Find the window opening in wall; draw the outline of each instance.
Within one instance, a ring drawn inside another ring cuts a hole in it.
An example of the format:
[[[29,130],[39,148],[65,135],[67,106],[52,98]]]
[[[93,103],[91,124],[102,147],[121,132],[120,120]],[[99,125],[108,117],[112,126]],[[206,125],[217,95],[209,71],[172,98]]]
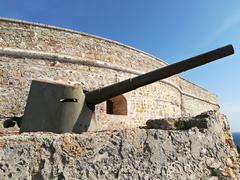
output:
[[[127,102],[126,98],[122,95],[118,96],[117,96],[111,99],[107,100],[106,105],[107,114],[122,115],[127,115]]]

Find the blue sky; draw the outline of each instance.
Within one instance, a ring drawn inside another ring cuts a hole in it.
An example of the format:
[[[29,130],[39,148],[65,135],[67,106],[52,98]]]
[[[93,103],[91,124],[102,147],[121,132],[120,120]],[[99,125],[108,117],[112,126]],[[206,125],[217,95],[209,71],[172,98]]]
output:
[[[210,90],[218,95],[222,111],[228,116],[232,132],[240,131],[239,118],[240,120],[240,58],[239,52],[240,36],[240,0],[205,0],[197,1],[189,0],[175,1],[171,0],[165,1],[154,0],[150,1],[136,0],[123,0],[119,1],[109,0],[70,0],[72,1],[46,0],[37,1],[29,0],[20,1],[14,0],[0,0],[0,16],[25,20],[63,27],[93,34],[121,42],[142,50],[154,55],[170,63],[172,63],[227,44],[233,44],[236,52],[235,55],[212,63],[203,67],[197,68],[182,74],[186,78]]]

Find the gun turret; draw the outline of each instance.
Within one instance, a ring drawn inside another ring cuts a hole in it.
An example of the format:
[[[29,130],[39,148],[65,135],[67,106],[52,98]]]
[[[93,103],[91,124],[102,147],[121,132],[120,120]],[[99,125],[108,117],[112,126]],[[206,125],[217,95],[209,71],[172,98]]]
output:
[[[85,93],[84,94],[81,87],[75,87],[52,83],[36,81],[32,81],[26,108],[22,121],[20,132],[24,132],[45,131],[58,133],[73,132],[80,133],[86,131],[93,131],[97,130],[97,125],[93,116],[94,106],[98,104],[114,97],[160,80],[188,70],[205,64],[230,55],[234,53],[233,45],[228,45],[209,52],[184,60],[138,76],[133,78],[129,79],[95,90]]]

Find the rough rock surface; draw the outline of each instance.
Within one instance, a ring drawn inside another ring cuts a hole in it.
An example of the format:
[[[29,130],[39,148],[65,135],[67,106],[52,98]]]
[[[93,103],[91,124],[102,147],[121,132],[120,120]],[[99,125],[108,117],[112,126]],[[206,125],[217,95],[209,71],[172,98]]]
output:
[[[20,135],[1,135],[0,140],[0,179],[185,179],[240,179],[239,172],[238,155],[230,134],[226,119],[217,113],[209,112],[207,114],[193,118],[183,120],[186,121],[194,119],[202,121],[203,119],[207,121],[207,128],[200,128],[194,125],[190,129],[182,130],[147,129],[150,127],[113,131],[107,131],[78,134],[29,133],[24,133]]]

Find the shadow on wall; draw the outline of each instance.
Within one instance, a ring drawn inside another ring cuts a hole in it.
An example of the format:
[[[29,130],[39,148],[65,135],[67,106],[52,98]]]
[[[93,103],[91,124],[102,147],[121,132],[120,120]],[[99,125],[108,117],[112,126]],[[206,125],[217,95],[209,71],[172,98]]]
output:
[[[106,104],[107,114],[120,115],[126,115],[128,114],[127,109],[127,102],[126,98],[122,95],[118,95],[120,96],[117,96],[111,99],[107,100]]]

